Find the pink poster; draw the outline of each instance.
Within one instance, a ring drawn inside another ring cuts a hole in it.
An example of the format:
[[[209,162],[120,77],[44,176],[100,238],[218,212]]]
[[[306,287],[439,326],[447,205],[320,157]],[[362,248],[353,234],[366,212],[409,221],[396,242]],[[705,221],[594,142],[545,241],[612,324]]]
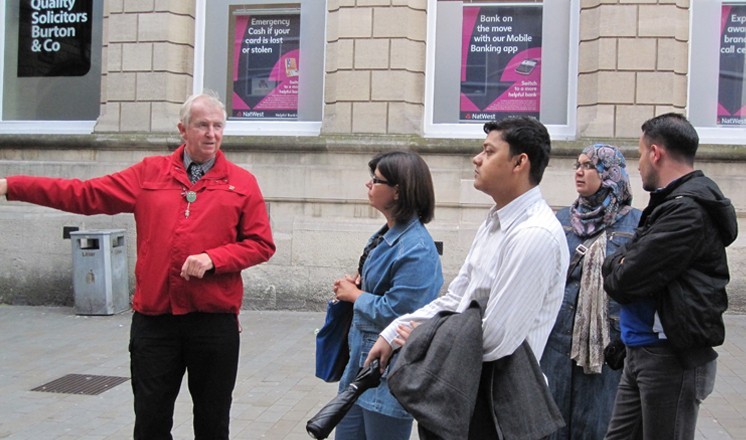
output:
[[[300,73],[299,56],[300,17],[299,13],[283,14],[231,14],[235,21],[234,32],[232,77],[232,99],[230,105],[230,116],[235,119],[297,119],[298,111],[298,82]]]
[[[515,6],[463,6],[460,112],[461,121],[498,120],[513,115],[540,117],[542,20],[542,5]]]
[[[744,97],[744,64],[746,60],[746,3],[735,4],[731,3],[722,6],[720,37],[720,64],[719,69],[718,92],[717,125],[741,126],[746,125],[746,103]]]

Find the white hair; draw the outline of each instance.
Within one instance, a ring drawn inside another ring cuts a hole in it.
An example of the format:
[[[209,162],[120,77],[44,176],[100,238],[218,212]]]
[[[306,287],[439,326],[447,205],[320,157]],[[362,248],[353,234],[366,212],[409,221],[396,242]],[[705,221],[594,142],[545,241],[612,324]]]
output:
[[[227,119],[226,109],[217,92],[207,89],[205,89],[202,93],[194,94],[188,97],[182,105],[180,111],[179,120],[185,127],[189,124],[192,106],[197,99],[205,99],[210,103],[221,109],[223,116],[223,120]]]

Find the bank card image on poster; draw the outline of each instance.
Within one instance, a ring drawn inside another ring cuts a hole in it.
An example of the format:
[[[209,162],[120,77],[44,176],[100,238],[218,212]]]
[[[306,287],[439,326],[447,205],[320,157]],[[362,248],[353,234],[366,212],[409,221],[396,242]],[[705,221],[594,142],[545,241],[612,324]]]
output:
[[[460,121],[496,120],[515,115],[540,117],[542,24],[542,6],[532,5],[521,5],[463,6],[463,15],[461,48]]]
[[[229,33],[232,41],[231,78],[229,82],[229,115],[231,119],[297,119],[298,111],[298,83],[300,75],[300,11],[273,13],[265,9],[259,10],[246,7],[232,6],[230,10],[230,26]]]
[[[744,65],[746,61],[746,1],[736,3],[723,3],[721,13],[718,94],[717,124],[725,126],[746,126],[746,88],[744,88]]]

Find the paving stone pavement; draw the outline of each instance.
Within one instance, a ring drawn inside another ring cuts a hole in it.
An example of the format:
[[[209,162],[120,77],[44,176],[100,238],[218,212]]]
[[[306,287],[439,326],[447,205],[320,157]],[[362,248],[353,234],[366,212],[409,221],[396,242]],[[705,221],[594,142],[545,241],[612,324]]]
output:
[[[11,306],[0,306],[0,439],[118,440],[131,438],[133,418],[131,390],[129,380],[96,396],[29,391],[68,374],[129,377],[128,341],[130,312],[112,316],[77,316],[72,308]],[[336,384],[327,384],[314,377],[314,331],[323,323],[324,313],[243,311],[239,318],[243,327],[239,371],[232,410],[231,439],[301,440],[309,438],[305,431],[305,422],[336,394]],[[702,404],[698,424],[697,440],[746,439],[746,315],[728,314],[726,318],[727,335],[725,344],[717,349],[720,353],[715,392]],[[176,406],[173,434],[175,439],[193,439],[191,425],[191,401],[184,385]]]

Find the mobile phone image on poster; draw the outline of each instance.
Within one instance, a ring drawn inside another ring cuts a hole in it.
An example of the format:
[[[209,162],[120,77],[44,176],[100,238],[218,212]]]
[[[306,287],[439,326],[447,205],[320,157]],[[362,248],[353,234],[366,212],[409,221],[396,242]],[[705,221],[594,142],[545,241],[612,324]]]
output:
[[[717,125],[738,126],[746,125],[746,104],[744,82],[744,64],[746,60],[746,2],[742,3],[730,3],[722,6],[721,19],[719,76],[718,89]]]
[[[298,111],[298,83],[300,72],[299,57],[300,13],[255,13],[250,9],[232,8],[231,13],[233,39],[232,80],[229,84],[233,89],[228,91],[231,96],[229,116],[233,119],[297,119]]]
[[[540,111],[542,24],[542,5],[504,5],[500,6],[463,6],[460,105],[460,121],[499,120],[512,115],[532,116],[538,118]]]

